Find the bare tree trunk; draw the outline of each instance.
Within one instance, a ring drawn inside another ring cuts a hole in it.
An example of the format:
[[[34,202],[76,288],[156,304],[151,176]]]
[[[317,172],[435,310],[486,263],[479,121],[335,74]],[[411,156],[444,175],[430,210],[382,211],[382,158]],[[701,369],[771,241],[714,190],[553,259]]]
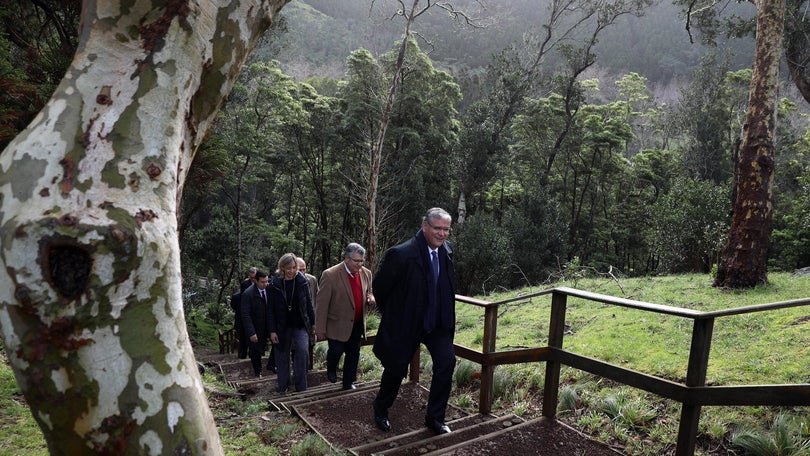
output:
[[[714,286],[733,288],[749,288],[767,282],[767,251],[771,233],[772,211],[772,187],[774,167],[774,138],[780,62],[784,26],[785,0],[756,0],[757,16],[757,29],[755,55],[743,144],[739,159],[739,180],[729,236],[718,270]]]
[[[366,200],[367,214],[367,261],[376,271],[377,229],[377,218],[376,211],[379,181],[379,176],[382,159],[382,152],[385,137],[390,118],[390,114],[404,63],[408,40],[410,39],[410,29],[413,22],[420,13],[415,13],[419,0],[414,0],[410,12],[402,12],[406,18],[406,26],[396,62],[394,73],[383,110],[378,135],[371,152],[371,163],[369,181],[369,187]]]
[[[182,307],[179,245],[177,239],[178,208],[183,184],[193,156],[252,47],[287,0],[132,1],[84,0],[78,51],[62,82],[38,117],[0,154],[0,194],[2,198],[0,234],[0,328],[16,378],[53,454],[223,454],[188,337]]]

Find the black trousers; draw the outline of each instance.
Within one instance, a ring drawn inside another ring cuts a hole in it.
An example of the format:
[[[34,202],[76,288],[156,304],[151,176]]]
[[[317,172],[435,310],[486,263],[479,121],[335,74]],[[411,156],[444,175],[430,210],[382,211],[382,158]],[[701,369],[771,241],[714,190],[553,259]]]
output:
[[[420,343],[424,344],[431,356],[433,365],[432,377],[427,407],[427,415],[433,419],[444,422],[446,410],[452,386],[453,373],[456,361],[453,345],[453,332],[445,330],[435,330],[428,334],[423,334],[420,338]],[[402,381],[406,377],[410,359],[407,362],[384,366],[379,392],[373,403],[375,416],[388,416],[388,410],[393,404],[398,394]]]
[[[357,380],[357,371],[359,362],[363,325],[363,321],[356,321],[353,326],[352,332],[348,340],[344,342],[333,339],[328,339],[328,348],[326,360],[328,372],[336,372],[340,358],[345,353],[343,369],[342,385],[345,387],[349,386]]]
[[[255,375],[260,375],[262,371],[262,366],[261,357],[266,350],[266,345],[265,341],[260,341],[255,343],[248,341],[248,355],[250,359]]]

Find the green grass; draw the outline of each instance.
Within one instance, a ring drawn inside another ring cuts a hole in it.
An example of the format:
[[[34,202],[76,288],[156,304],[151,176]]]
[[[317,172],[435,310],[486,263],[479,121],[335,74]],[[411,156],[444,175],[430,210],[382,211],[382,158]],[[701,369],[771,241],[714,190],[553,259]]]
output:
[[[630,309],[568,297],[564,348],[569,351],[649,374],[680,382],[685,379],[692,331],[692,320]],[[706,382],[712,385],[810,383],[810,306],[716,319]],[[632,455],[672,454],[681,405],[629,387],[619,386],[574,369],[564,367],[561,375],[563,398],[560,416],[603,440],[621,445]],[[697,274],[631,279],[577,278],[575,282],[562,282],[553,284],[619,297],[652,303],[706,311],[777,302],[810,297],[810,278],[795,277],[786,273],[771,273],[769,285],[746,291],[729,291],[712,288],[710,276]],[[769,407],[703,407],[698,439],[705,448],[698,448],[697,454],[719,454],[728,449],[730,435],[737,430],[755,428],[767,433],[777,414],[806,418],[810,413],[806,407],[787,408]],[[547,345],[551,295],[545,295],[505,304],[498,309],[497,350]],[[457,309],[459,325],[456,343],[480,350],[483,336],[483,309],[459,303]],[[542,385],[536,378],[543,366],[509,366],[508,387],[517,392],[527,383]],[[501,366],[496,371],[496,413],[525,407],[525,397],[498,395]],[[493,302],[517,297],[542,290],[536,287],[531,290],[523,290],[477,298]],[[565,389],[573,386],[581,404],[575,406],[573,392]]]
[[[26,405],[7,360],[5,349],[0,349],[0,455],[28,456],[43,455],[48,455],[47,447],[38,425],[31,414],[30,410]]]

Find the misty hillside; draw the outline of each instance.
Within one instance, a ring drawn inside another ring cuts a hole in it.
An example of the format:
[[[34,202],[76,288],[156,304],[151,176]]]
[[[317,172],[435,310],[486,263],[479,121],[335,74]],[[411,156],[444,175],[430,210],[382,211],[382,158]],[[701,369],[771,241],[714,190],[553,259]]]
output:
[[[283,71],[299,80],[315,76],[340,78],[344,75],[346,58],[351,51],[363,47],[378,55],[390,51],[401,37],[404,25],[402,18],[396,15],[398,3],[392,0],[293,0],[281,13],[281,30],[265,40],[254,52],[253,58],[264,60],[273,58],[279,60]],[[474,73],[486,67],[493,55],[513,43],[521,43],[527,34],[540,34],[546,12],[545,3],[534,0],[483,0],[484,8],[475,0],[460,0],[453,3],[457,10],[463,11],[474,25],[453,18],[444,10],[434,7],[417,19],[414,28],[420,39],[420,45],[430,56],[436,66],[455,74],[463,70]],[[692,43],[679,10],[668,2],[662,2],[648,10],[644,17],[625,16],[604,32],[596,50],[598,57],[596,68],[613,74],[640,73],[654,85],[665,85],[674,80],[687,78],[707,48],[699,43],[701,38],[693,26]],[[732,52],[732,68],[750,68],[753,49],[753,38],[744,38],[720,43],[719,48]],[[733,5],[735,12],[742,15],[753,15],[753,5],[743,3]]]

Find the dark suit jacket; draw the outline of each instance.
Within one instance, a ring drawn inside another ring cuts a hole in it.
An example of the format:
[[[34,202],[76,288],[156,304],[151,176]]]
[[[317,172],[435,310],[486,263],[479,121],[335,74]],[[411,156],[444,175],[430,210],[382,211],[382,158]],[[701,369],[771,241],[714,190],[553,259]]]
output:
[[[260,296],[258,287],[253,283],[242,293],[241,304],[241,314],[245,337],[248,339],[253,335],[257,335],[260,343],[264,344],[269,334],[267,330],[267,307]]]
[[[424,332],[423,327],[424,316],[428,305],[428,282],[431,278],[427,244],[421,229],[415,237],[388,250],[373,280],[373,289],[378,308],[382,315],[373,350],[383,365],[408,363],[413,355]],[[455,321],[455,302],[454,269],[451,257],[453,247],[446,241],[439,249],[440,273],[438,290],[441,319],[441,323],[437,330],[453,332]]]
[[[283,280],[280,276],[275,276],[267,286],[269,293],[270,306],[268,314],[268,334],[274,332],[278,334],[282,334],[288,326],[287,317],[287,303],[283,289],[284,285]],[[315,322],[315,315],[310,293],[309,288],[308,281],[304,275],[300,274],[296,274],[295,279],[295,285],[292,297],[293,307],[294,311],[298,312],[304,324],[306,331],[310,332]]]
[[[316,313],[316,332],[325,333],[327,338],[344,342],[350,338],[353,329],[355,313],[355,305],[354,298],[346,270],[345,261],[339,263],[325,270],[321,276],[317,298]],[[365,337],[365,318],[367,309],[365,304],[368,294],[371,290],[371,271],[364,267],[360,271],[360,278],[363,301],[363,337]]]

